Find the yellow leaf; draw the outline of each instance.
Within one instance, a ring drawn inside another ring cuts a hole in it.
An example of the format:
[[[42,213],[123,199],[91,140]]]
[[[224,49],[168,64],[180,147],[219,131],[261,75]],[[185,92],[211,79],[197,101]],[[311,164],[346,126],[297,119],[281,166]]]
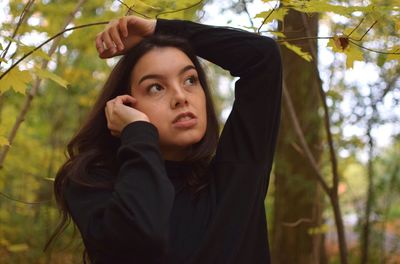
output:
[[[348,17],[352,17],[352,13],[356,11],[366,12],[370,11],[374,9],[374,5],[362,6],[356,6],[352,5],[348,6],[336,5],[331,4],[326,1],[316,0],[305,1],[297,0],[293,0],[289,1],[286,1],[288,6],[292,7],[296,10],[301,12],[310,13],[319,13],[332,12],[344,16]]]
[[[3,93],[8,90],[12,88],[17,92],[24,94],[27,88],[28,83],[32,81],[32,78],[29,72],[25,70],[21,71],[16,67],[9,72],[1,79],[0,80],[0,93]]]
[[[3,146],[7,145],[5,146],[10,146],[9,142],[7,138],[3,136],[0,136],[0,147]]]
[[[348,46],[349,42],[347,37],[337,36],[336,35],[328,41],[327,46],[327,47],[331,47],[334,52],[343,52]]]
[[[346,55],[346,67],[348,68],[352,68],[354,63],[354,61],[364,61],[363,54],[361,50],[361,49],[354,45],[351,45],[347,37],[335,36],[333,38],[328,41],[327,47],[331,47],[334,52],[343,53]]]
[[[44,70],[38,67],[35,67],[34,69],[34,73],[38,75],[40,78],[45,79],[49,79],[55,82],[65,88],[67,88],[68,82],[59,76],[47,70]]]
[[[396,46],[392,48],[388,51],[388,53],[393,53],[388,55],[387,54],[386,61],[395,60],[400,60],[400,46]],[[397,54],[393,54],[394,53],[395,53]]]
[[[270,32],[268,32],[280,38],[285,38],[286,36],[283,32],[274,31]]]
[[[351,38],[354,39],[359,40],[365,32],[365,29],[364,31],[359,27],[358,29],[354,30],[354,28],[348,28],[344,30],[343,35],[348,37],[350,35]],[[351,36],[350,34],[351,32]]]
[[[39,49],[33,52],[32,56],[33,54],[42,58],[48,61],[52,59],[43,51],[44,50]],[[21,51],[25,54],[26,54],[32,51],[35,47],[28,46],[24,46],[20,45],[19,47],[20,51]]]
[[[354,61],[362,61],[364,60],[362,51],[361,50],[361,49],[353,45],[349,45],[347,49],[345,51],[346,57],[347,55],[346,63],[346,67],[349,68],[353,68]]]
[[[7,249],[8,251],[16,253],[17,252],[25,251],[29,249],[29,246],[27,244],[23,243],[21,244],[16,244],[7,246]]]
[[[264,11],[256,15],[255,18],[261,18],[263,19],[267,18],[267,20],[263,23],[266,24],[274,20],[276,20],[283,21],[283,20],[285,16],[288,12],[288,9],[286,8],[278,8],[280,9]]]
[[[285,42],[282,42],[287,48],[291,50],[297,54],[305,60],[309,62],[312,60],[312,56],[307,52],[302,51],[300,47],[287,43],[289,42],[283,41]]]

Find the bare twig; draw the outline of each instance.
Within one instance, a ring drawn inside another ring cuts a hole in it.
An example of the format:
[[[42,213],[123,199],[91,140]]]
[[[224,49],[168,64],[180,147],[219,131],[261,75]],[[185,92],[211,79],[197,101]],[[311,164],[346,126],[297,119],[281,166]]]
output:
[[[360,36],[362,37],[356,41],[362,41],[362,40],[368,33],[377,23],[379,21],[375,21],[368,29],[363,35],[364,36]]]
[[[21,25],[26,18],[29,11],[33,4],[35,0],[29,0],[26,4],[20,16],[16,26],[12,35],[11,34],[11,39],[14,39]],[[4,60],[6,56],[11,45],[12,41],[9,41],[8,45],[6,47],[2,53],[2,57]],[[1,60],[0,63],[1,65]]]
[[[120,0],[116,0],[123,5],[128,9],[126,14],[124,15],[129,15],[133,13],[139,14],[140,15],[146,18],[150,18],[150,17],[133,9],[134,5],[130,6],[129,6],[124,2]]]
[[[33,86],[26,98],[22,108],[8,136],[9,145],[3,147],[0,153],[0,169],[2,168],[6,156],[20,126],[25,119],[26,114],[30,107],[31,103],[37,92],[40,86],[41,79],[37,77]],[[50,58],[55,51],[57,47],[60,40],[60,36],[65,32],[73,29],[65,29],[72,21],[77,13],[81,7],[87,0],[80,0],[77,4],[74,10],[66,19],[63,26],[63,30],[50,39],[46,41],[32,51],[25,55],[23,58],[25,58],[31,54],[46,43],[53,39],[54,39],[50,48],[48,52],[48,55]],[[49,61],[43,60],[41,67],[43,70],[47,68],[48,62]],[[22,59],[21,59],[10,67],[11,68],[15,67]],[[0,79],[7,73],[10,69],[4,73],[0,77]],[[83,27],[89,25],[82,25],[84,26],[75,27],[74,29]]]
[[[269,12],[269,13],[263,21],[262,23],[257,30],[257,34],[260,34],[260,31],[262,27],[265,23],[267,20],[272,14],[276,9],[278,5],[279,1],[275,4],[274,8]]]
[[[156,18],[157,18],[161,15],[165,14],[178,12],[182,11],[187,10],[201,4],[204,1],[202,0],[199,1],[191,5],[180,9],[174,10],[170,10],[158,13],[155,17]]]
[[[349,39],[349,43],[350,42],[355,45],[363,49],[373,52],[381,54],[392,55],[400,55],[400,50],[396,50],[395,52],[384,52],[371,49],[361,45],[357,43],[351,39]]]
[[[245,0],[241,0],[239,1],[243,4],[245,13],[246,13],[252,28],[254,28],[254,24],[251,16],[247,8],[247,2]]]
[[[299,219],[295,222],[283,222],[282,225],[290,227],[295,227],[301,224],[302,223],[312,223],[313,221],[312,219],[306,218],[302,218],[300,219]]]
[[[34,52],[39,49],[46,44],[56,38],[60,36],[66,32],[82,28],[94,26],[99,25],[104,25],[110,23],[107,21],[103,22],[100,22],[85,24],[78,26],[64,29],[50,38],[46,40],[32,50],[30,51],[22,57],[12,65],[11,64],[10,68],[0,75],[0,79],[1,79],[10,71],[15,67],[21,62],[29,56]]]
[[[354,30],[357,30],[363,22],[365,18],[362,18],[358,25],[346,36],[349,37],[356,31]]]
[[[51,200],[47,200],[36,202],[29,202],[13,198],[10,196],[2,192],[0,192],[0,195],[11,201],[24,204],[29,205],[40,205],[42,204],[51,202]]]
[[[327,184],[320,172],[320,169],[307,143],[296,114],[289,92],[288,92],[285,80],[283,80],[283,95],[285,104],[293,125],[295,131],[300,141],[301,146],[304,152],[306,157],[309,161],[314,171],[318,181],[321,185],[325,192],[330,193],[330,189]]]

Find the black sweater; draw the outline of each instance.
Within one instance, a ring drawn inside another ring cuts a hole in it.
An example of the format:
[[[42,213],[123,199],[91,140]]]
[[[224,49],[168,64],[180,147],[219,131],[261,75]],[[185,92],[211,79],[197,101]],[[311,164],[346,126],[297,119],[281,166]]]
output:
[[[188,263],[192,264],[233,263],[241,264],[254,263],[267,264],[270,260],[264,200],[266,195],[273,158],[280,117],[281,83],[281,64],[279,50],[274,40],[245,31],[229,28],[208,26],[186,21],[157,19],[156,34],[162,33],[175,35],[187,38],[197,55],[224,68],[240,78],[235,85],[235,99],[233,108],[221,134],[216,153],[208,169],[211,182],[206,188],[202,189],[197,200],[192,200],[190,191],[182,184],[191,167],[182,162],[163,160],[158,145],[158,131],[151,123],[140,121],[134,122],[125,127],[121,134],[121,145],[118,151],[118,160],[122,165],[117,176],[105,171],[90,176],[101,179],[109,178],[116,179],[113,190],[96,189],[69,184],[65,192],[68,207],[74,221],[78,227],[89,255],[93,263]]]

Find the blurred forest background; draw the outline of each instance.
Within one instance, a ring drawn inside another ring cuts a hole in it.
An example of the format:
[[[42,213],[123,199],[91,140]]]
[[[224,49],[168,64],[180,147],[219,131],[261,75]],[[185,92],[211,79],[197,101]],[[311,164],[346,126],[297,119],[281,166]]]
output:
[[[1,0],[0,5],[0,263],[81,263],[82,245],[78,234],[71,225],[46,254],[42,250],[59,219],[52,192],[53,177],[65,159],[64,152],[67,143],[81,123],[118,58],[103,60],[98,58],[94,43],[95,35],[103,29],[105,22],[129,13],[153,17],[186,19],[210,24],[234,26],[275,38],[280,43],[284,67],[284,92],[282,100],[282,122],[276,156],[268,193],[265,201],[273,263],[400,263],[400,64],[400,0],[299,1],[235,0],[230,1],[158,0]],[[234,79],[222,69],[204,61],[222,123],[228,116],[233,99]]]

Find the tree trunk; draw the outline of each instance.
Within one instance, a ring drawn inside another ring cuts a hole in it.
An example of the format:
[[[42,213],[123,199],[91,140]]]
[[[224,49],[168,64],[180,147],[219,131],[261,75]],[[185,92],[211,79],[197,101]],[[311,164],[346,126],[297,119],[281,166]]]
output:
[[[294,263],[299,264],[324,263],[325,258],[322,234],[314,232],[322,225],[323,194],[316,180],[315,173],[307,159],[302,153],[298,140],[289,117],[283,108],[281,126],[279,135],[275,167],[275,190],[272,243],[272,253],[273,263]],[[289,50],[283,47],[282,54],[285,82],[303,132],[317,163],[321,160],[322,131],[323,125],[321,117],[318,113],[319,107],[318,82],[313,70],[313,65]],[[285,18],[283,30],[288,39],[306,36],[306,30],[300,13],[291,10]],[[310,33],[317,37],[318,25],[318,15],[307,16]],[[293,42],[305,51],[311,51],[308,40]],[[313,41],[314,49],[317,50],[317,42]]]

